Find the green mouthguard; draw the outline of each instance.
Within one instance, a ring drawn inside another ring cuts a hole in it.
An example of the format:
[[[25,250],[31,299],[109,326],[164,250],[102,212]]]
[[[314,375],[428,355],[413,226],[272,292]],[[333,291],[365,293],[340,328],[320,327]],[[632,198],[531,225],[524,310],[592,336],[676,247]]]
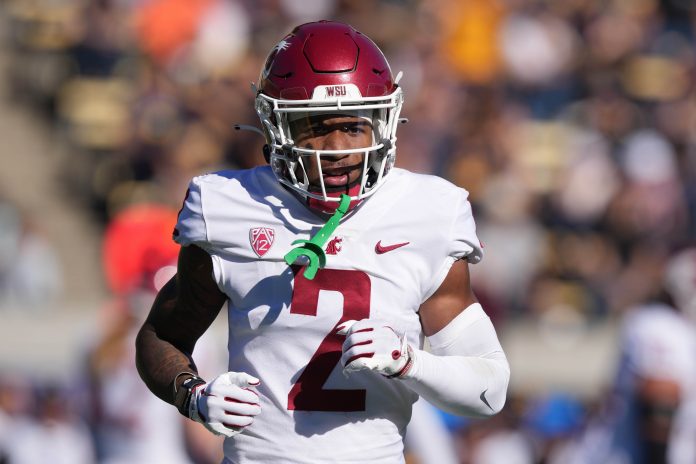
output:
[[[328,240],[337,228],[342,217],[347,213],[351,198],[347,195],[342,193],[339,205],[335,212],[323,227],[309,240],[305,240],[301,239],[293,241],[291,245],[303,245],[293,249],[285,255],[284,259],[288,265],[292,265],[301,256],[305,256],[309,259],[309,263],[306,268],[303,274],[308,280],[312,280],[315,276],[319,268],[325,267],[326,261],[326,256],[323,247]]]

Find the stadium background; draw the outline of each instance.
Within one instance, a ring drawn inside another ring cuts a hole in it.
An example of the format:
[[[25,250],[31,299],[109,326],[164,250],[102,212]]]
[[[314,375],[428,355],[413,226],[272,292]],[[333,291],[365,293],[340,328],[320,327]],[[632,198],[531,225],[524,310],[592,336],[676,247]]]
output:
[[[451,433],[467,447],[479,436],[504,431],[530,438],[536,454],[581,430],[612,383],[617,356],[617,327],[625,311],[656,290],[661,265],[675,247],[692,242],[696,226],[696,183],[694,63],[696,10],[688,0],[365,0],[358,2],[335,0],[1,0],[0,9],[0,410],[10,404],[19,384],[25,391],[23,417],[35,421],[49,390],[70,405],[79,387],[87,347],[112,321],[113,306],[136,291],[130,275],[154,271],[104,251],[104,233],[117,215],[143,203],[178,210],[189,177],[222,167],[245,168],[262,163],[260,136],[233,130],[233,123],[257,124],[249,82],[255,81],[267,51],[295,24],[325,17],[349,22],[375,40],[389,58],[394,73],[403,70],[406,101],[402,114],[411,121],[400,128],[397,166],[440,175],[469,190],[487,258],[472,269],[475,289],[497,326],[512,366],[511,396],[504,414],[481,425],[447,418]],[[121,241],[144,234],[127,229]],[[86,411],[70,408],[71,421]]]

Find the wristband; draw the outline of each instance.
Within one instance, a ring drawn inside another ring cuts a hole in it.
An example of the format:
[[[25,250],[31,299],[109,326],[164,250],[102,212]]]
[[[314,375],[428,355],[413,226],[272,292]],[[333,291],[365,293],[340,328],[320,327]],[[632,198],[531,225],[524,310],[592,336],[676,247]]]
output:
[[[196,388],[207,383],[195,374],[190,372],[182,372],[175,377],[174,384],[174,404],[182,415],[188,418],[192,418],[190,411],[190,403],[192,395]],[[177,387],[176,382],[179,377],[185,374],[190,375],[190,377],[183,381],[180,386]]]

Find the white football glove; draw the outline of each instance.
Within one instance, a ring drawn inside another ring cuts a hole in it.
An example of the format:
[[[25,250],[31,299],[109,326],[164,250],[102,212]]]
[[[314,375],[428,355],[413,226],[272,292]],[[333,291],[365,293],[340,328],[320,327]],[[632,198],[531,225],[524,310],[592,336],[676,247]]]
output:
[[[260,384],[260,380],[246,373],[228,372],[217,377],[211,382],[198,386],[193,393],[189,406],[189,418],[201,423],[214,434],[231,437],[239,433],[247,426],[253,422],[253,418],[261,412],[258,393],[252,389]]]
[[[405,335],[396,333],[386,322],[377,320],[364,319],[360,321],[349,320],[339,325],[336,332],[340,335],[346,335],[346,339],[343,345],[341,362],[344,367],[344,373],[362,370],[371,370],[388,377],[401,377],[406,374],[411,367],[413,358],[411,349],[407,342]]]

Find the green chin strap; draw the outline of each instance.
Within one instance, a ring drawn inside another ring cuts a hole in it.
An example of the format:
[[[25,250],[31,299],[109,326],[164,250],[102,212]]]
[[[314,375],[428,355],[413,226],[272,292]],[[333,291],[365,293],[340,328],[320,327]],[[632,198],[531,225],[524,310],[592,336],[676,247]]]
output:
[[[338,226],[341,219],[347,212],[351,201],[351,197],[343,193],[338,207],[334,213],[324,226],[309,240],[305,240],[301,239],[293,241],[291,245],[303,245],[293,249],[284,256],[285,261],[288,265],[292,265],[301,256],[305,256],[309,259],[309,263],[306,268],[303,274],[308,280],[312,280],[315,276],[319,268],[325,267],[326,261],[326,256],[323,247]]]

